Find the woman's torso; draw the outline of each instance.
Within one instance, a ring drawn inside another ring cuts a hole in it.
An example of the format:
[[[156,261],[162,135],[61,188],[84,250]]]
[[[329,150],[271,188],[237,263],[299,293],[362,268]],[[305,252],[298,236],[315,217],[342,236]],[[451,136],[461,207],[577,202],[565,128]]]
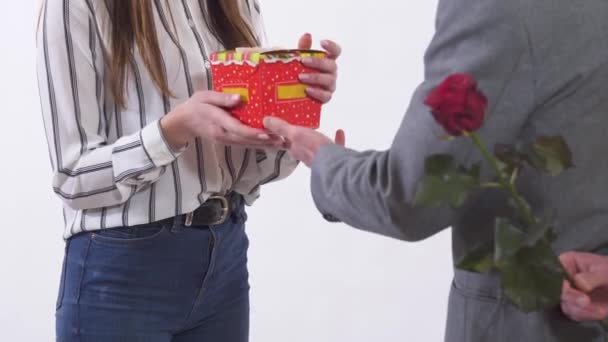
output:
[[[55,145],[70,128],[63,129],[52,109],[45,110],[46,106],[61,107],[61,101],[68,101],[80,94],[80,129],[91,134],[82,153],[115,143],[123,137],[135,134],[167,113],[186,100],[195,92],[212,88],[208,57],[211,52],[223,49],[221,45],[208,30],[199,0],[152,1],[162,59],[169,87],[175,97],[163,96],[156,87],[137,51],[129,66],[126,84],[126,102],[124,108],[117,106],[111,96],[104,52],[110,44],[110,20],[105,1],[78,0],[64,1],[48,1],[41,32],[48,72],[40,74],[42,94],[47,89],[50,69],[57,80],[57,74],[69,70],[55,70],[52,63],[53,53],[61,55],[63,50],[78,56],[80,52],[91,60],[72,56],[76,75],[81,63],[92,63],[95,73],[75,76],[78,84],[70,89],[53,88],[55,103],[42,95],[43,109],[50,144]],[[149,184],[133,186],[133,192],[126,201],[112,205],[74,209],[66,204],[64,211],[66,226],[65,238],[83,231],[142,224],[193,211],[211,195],[234,191],[243,195],[250,205],[259,195],[260,185],[278,178],[290,172],[296,164],[283,153],[260,151],[227,146],[197,139],[172,163],[159,169],[157,179]],[[261,17],[256,2],[243,0],[242,13],[258,36],[262,35]],[[45,25],[62,20],[66,33],[66,41],[56,40],[46,42]],[[68,30],[86,30],[87,41],[72,40]],[[62,146],[59,142],[64,154],[81,146]],[[83,99],[83,94],[94,94],[95,99]],[[82,20],[81,15],[88,19],[81,26],[74,22]],[[55,172],[63,166],[54,160]],[[66,190],[56,186],[56,192],[61,195]],[[86,177],[83,171],[77,177]],[[81,192],[76,195],[87,196]],[[116,165],[107,165],[116,169]]]

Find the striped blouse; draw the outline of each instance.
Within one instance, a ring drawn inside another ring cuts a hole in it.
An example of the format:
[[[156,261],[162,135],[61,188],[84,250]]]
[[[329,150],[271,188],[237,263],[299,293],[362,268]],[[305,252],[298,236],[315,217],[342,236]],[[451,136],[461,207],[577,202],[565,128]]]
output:
[[[103,0],[46,0],[38,37],[38,75],[42,110],[53,170],[53,191],[64,201],[65,239],[80,232],[149,223],[193,211],[212,195],[233,191],[242,194],[250,206],[258,198],[261,185],[284,178],[295,169],[297,162],[284,152],[256,150],[227,146],[199,139],[183,151],[173,152],[164,140],[160,130],[159,119],[197,91],[211,88],[208,54],[223,48],[207,29],[198,0],[152,0],[166,78],[175,97],[163,96],[152,81],[141,59],[137,54],[131,62],[125,91],[127,95],[125,108],[117,106],[112,98],[105,66],[110,34],[108,10]],[[263,35],[261,16],[257,0],[243,0],[241,11],[259,37]]]

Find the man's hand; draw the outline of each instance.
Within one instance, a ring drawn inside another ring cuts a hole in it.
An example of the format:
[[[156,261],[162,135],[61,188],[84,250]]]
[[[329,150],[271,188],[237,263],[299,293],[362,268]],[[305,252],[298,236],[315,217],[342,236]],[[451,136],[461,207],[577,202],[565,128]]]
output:
[[[343,146],[345,145],[345,134],[343,130],[337,130],[334,141],[324,135],[312,129],[291,125],[280,119],[273,117],[268,117],[263,121],[266,128],[273,133],[283,137],[285,140],[284,148],[289,151],[294,158],[301,161],[310,167],[315,157],[321,146],[334,143]]]
[[[566,280],[563,286],[561,307],[563,312],[572,320],[581,322],[588,321],[599,321],[608,318],[608,257],[595,254],[575,252],[569,252],[561,255],[560,259],[566,270],[575,281],[574,288]]]

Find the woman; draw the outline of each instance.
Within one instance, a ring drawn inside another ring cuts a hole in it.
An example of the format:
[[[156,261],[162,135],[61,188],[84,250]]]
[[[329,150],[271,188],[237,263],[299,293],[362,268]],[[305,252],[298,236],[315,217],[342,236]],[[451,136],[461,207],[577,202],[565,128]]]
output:
[[[66,253],[57,306],[57,340],[63,341],[246,341],[248,337],[248,277],[246,259],[248,241],[244,231],[245,214],[243,204],[252,204],[258,196],[261,185],[286,177],[296,166],[296,160],[278,149],[283,141],[263,131],[243,126],[225,111],[239,104],[239,98],[210,91],[208,55],[212,51],[259,45],[262,27],[258,3],[247,0],[154,0],[46,0],[38,37],[39,82],[44,119],[54,173],[53,188],[64,203]],[[302,77],[312,98],[326,103],[335,89],[338,46],[330,41],[323,44],[332,59],[303,62],[322,74]],[[309,48],[312,42],[306,34],[300,42],[300,48]]]

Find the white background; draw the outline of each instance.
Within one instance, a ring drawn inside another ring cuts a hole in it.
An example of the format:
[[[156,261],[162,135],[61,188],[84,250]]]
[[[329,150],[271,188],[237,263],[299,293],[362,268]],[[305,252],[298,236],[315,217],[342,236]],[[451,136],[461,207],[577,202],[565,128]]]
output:
[[[354,230],[341,224],[326,224],[315,210],[309,191],[309,171],[302,167],[288,180],[266,187],[262,198],[250,211],[249,232],[251,240],[250,263],[252,291],[252,325],[251,338],[252,342],[299,341],[395,342],[400,341],[430,342],[441,341],[443,337],[447,295],[451,278],[450,238],[447,231],[422,243],[410,244]],[[42,126],[35,74],[35,49],[34,36],[37,2],[30,0],[1,0],[0,5],[0,104],[0,148],[2,153],[0,175],[0,330],[3,341],[52,341],[54,334],[54,306],[63,251],[62,224],[59,202],[50,191],[50,166]],[[414,88],[422,79],[422,55],[432,35],[436,1],[396,1],[310,0],[304,1],[262,0],[269,39],[273,45],[294,46],[300,34],[309,31],[317,38],[332,38],[343,44],[344,54],[340,62],[339,90],[333,103],[324,109],[323,130],[329,133],[340,127],[347,131],[349,145],[357,149],[382,149],[388,147],[404,113]]]

